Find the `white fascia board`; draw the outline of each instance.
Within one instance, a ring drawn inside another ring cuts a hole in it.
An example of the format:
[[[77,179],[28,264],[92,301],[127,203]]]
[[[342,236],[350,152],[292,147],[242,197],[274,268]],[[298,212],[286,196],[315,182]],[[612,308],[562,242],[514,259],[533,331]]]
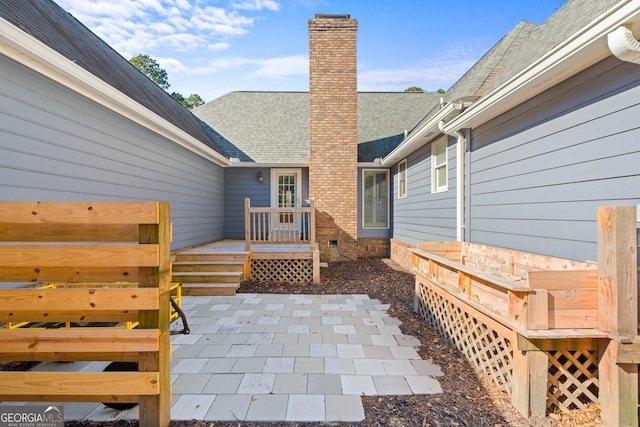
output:
[[[380,162],[358,162],[357,165],[358,168],[374,168],[385,169],[389,167],[382,166]]]
[[[439,123],[444,120],[449,119],[459,113],[465,104],[455,101],[447,104],[440,110],[432,118],[410,134],[405,140],[381,161],[381,166],[391,166],[403,159],[416,150],[441,133],[439,127]]]
[[[456,118],[444,126],[444,131],[448,133],[467,128],[474,128],[504,113],[514,107],[611,55],[607,42],[607,34],[624,24],[630,25],[637,24],[640,19],[640,0],[628,0],[617,4],[545,55],[505,83],[495,91],[479,100]]]
[[[308,168],[310,164],[306,163],[270,163],[262,162],[264,163],[251,162],[231,161],[228,165],[234,168],[271,168],[275,169],[280,168]]]
[[[221,166],[229,166],[229,160],[219,153],[181,129],[117,90],[73,62],[69,60],[30,35],[17,28],[7,21],[0,17],[0,53],[94,101],[156,133]]]

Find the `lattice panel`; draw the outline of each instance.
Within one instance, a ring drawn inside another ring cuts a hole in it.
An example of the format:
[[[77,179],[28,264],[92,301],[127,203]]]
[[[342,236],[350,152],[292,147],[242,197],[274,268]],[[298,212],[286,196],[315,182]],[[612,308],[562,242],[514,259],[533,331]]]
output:
[[[598,396],[599,388],[597,351],[553,351],[545,352],[549,358],[550,365],[548,376],[548,408],[553,409],[557,408],[561,410],[582,409],[587,404],[592,402],[598,404]]]
[[[499,334],[423,284],[419,284],[418,288],[419,314],[432,325],[460,351],[481,371],[487,374],[499,388],[509,395],[511,394],[512,359],[512,349],[510,341]]]
[[[418,314],[437,329],[437,331],[459,350],[481,371],[487,374],[501,390],[511,395],[511,387],[513,352],[510,341],[471,316],[461,308],[455,305],[423,283],[417,282]],[[564,411],[574,409],[581,409],[591,402],[598,404],[598,366],[597,351],[544,351],[549,360],[547,400],[547,409],[551,411],[557,409]]]
[[[255,259],[251,261],[251,276],[253,281],[260,282],[283,283],[309,283],[313,282],[313,261],[306,259],[274,260],[269,260]]]

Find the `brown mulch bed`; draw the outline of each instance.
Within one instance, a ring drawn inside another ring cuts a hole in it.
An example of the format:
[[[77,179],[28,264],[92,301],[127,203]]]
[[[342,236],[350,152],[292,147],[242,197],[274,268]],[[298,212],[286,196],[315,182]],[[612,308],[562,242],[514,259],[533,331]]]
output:
[[[462,355],[453,348],[424,321],[413,312],[414,292],[414,277],[388,259],[361,259],[354,262],[332,263],[321,271],[321,285],[287,285],[264,283],[245,283],[239,290],[244,293],[326,294],[368,294],[370,298],[379,300],[385,304],[390,304],[389,314],[402,322],[401,329],[404,334],[418,338],[423,345],[417,349],[422,359],[429,360],[440,366],[445,375],[437,378],[445,392],[435,395],[378,396],[366,396],[362,398],[366,417],[361,423],[326,423],[327,426],[389,426],[393,427],[478,426],[497,427],[602,426],[596,406],[566,414],[553,414],[541,419],[524,419],[510,404],[508,396],[498,390],[486,376],[478,374]],[[194,420],[170,423],[175,427],[305,427],[318,426],[320,423],[303,423],[209,422]],[[137,422],[121,422],[67,422],[67,426],[127,427],[136,426]]]

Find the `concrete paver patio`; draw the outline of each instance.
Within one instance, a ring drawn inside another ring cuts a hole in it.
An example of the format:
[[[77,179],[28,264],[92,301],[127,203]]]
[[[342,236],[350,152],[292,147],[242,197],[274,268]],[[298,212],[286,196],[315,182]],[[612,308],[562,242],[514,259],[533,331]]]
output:
[[[420,358],[415,348],[421,344],[416,338],[402,334],[398,321],[387,314],[388,306],[365,295],[301,295],[239,294],[233,297],[183,297],[182,305],[192,332],[188,335],[173,335],[171,373],[173,398],[171,412],[171,420],[250,421],[361,421],[365,417],[360,395],[434,394],[443,392],[435,377],[443,375],[439,367]],[[83,420],[106,421],[138,418],[138,407],[120,412],[95,403],[63,403],[66,420]],[[68,363],[65,369],[91,371],[102,370],[107,363]],[[34,370],[60,369],[58,364],[46,362],[36,366]],[[173,329],[181,329],[182,325],[173,324]]]

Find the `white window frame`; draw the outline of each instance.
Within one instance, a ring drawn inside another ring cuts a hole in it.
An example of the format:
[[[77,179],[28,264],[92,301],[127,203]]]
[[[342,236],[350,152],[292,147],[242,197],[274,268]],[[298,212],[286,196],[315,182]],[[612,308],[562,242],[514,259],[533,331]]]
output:
[[[398,163],[398,199],[402,199],[407,197],[408,190],[407,185],[407,158]],[[403,165],[405,167],[401,170]]]
[[[362,187],[361,208],[361,227],[364,229],[389,229],[390,225],[390,184],[389,180],[390,178],[390,174],[388,169],[362,169]],[[386,175],[387,188],[386,189],[386,201],[387,205],[386,220],[386,225],[384,226],[375,225],[375,226],[365,224],[366,199],[365,178],[367,173],[385,173]]]
[[[432,144],[431,149],[431,194],[448,191],[448,139],[444,138]],[[438,186],[438,175],[437,171],[440,169],[444,169],[446,176],[444,185]],[[444,145],[444,161],[440,163],[437,162],[436,152]]]

